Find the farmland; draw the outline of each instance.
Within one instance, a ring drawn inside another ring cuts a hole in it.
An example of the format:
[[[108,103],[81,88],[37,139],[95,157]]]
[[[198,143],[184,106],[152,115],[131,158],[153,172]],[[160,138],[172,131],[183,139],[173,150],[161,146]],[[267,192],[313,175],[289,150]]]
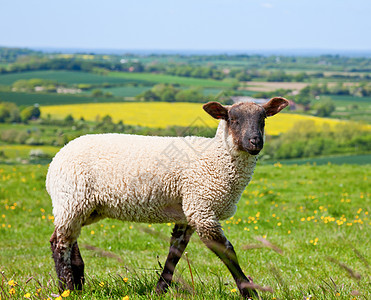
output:
[[[115,78],[119,78],[127,80],[133,80],[146,81],[156,83],[160,83],[177,84],[187,86],[205,87],[226,88],[230,87],[233,83],[233,81],[219,81],[210,79],[194,78],[175,76],[158,74],[144,73],[130,73],[114,72],[110,72],[108,76]]]
[[[10,74],[4,74],[0,76],[0,85],[11,85],[16,81],[22,79],[30,79],[35,78],[46,79],[56,81],[61,83],[74,84],[101,84],[106,83],[117,84],[121,84],[134,81],[131,79],[121,78],[117,77],[100,75],[91,73],[84,72],[70,71],[60,71],[48,70],[46,71],[35,71],[18,73]],[[137,82],[139,81],[135,80]]]
[[[134,97],[151,88],[148,86],[119,86],[117,87],[105,88],[101,89],[103,93],[110,93],[115,97]],[[85,94],[90,95],[92,91],[86,91],[82,93]]]
[[[49,114],[54,118],[64,119],[69,113],[76,119],[82,117],[87,120],[95,120],[99,114],[100,118],[106,115],[110,115],[115,122],[121,120],[126,124],[164,128],[172,125],[189,126],[196,120],[199,126],[205,125],[211,127],[217,127],[217,122],[205,113],[202,109],[202,105],[193,103],[163,103],[154,102],[150,103],[115,103],[70,105],[48,106],[44,106],[40,109],[45,116]],[[321,125],[326,123],[332,126],[338,124],[340,121],[332,119],[327,119],[295,114],[281,114],[267,119],[267,134],[274,135],[284,132],[291,128],[296,122],[306,120],[312,120],[316,123]]]
[[[121,102],[124,100],[121,98],[113,98],[97,97],[93,97],[86,95],[57,94],[38,93],[16,92],[0,92],[0,98],[16,104],[21,105],[31,106],[35,104],[44,105],[53,105],[70,104],[77,103],[112,102],[116,101]]]
[[[260,92],[263,98],[282,95],[303,107],[293,112],[286,110],[266,121],[266,141],[252,181],[243,193],[235,216],[222,222],[223,230],[234,246],[243,269],[264,291],[259,292],[263,299],[371,299],[370,247],[371,211],[369,182],[371,175],[370,162],[370,108],[371,98],[369,94],[370,60],[366,58],[350,58],[333,56],[309,57],[294,57],[251,55],[96,55],[92,54],[34,53],[28,58],[24,51],[14,52],[11,61],[0,64],[0,194],[0,299],[60,299],[49,242],[54,220],[50,199],[45,190],[45,177],[51,157],[67,142],[83,134],[112,132],[168,136],[195,134],[209,137],[214,135],[218,122],[203,111],[201,103],[190,103],[185,101],[219,101],[228,105],[232,103],[231,96],[253,96]],[[83,229],[78,242],[86,265],[87,281],[83,292],[72,292],[66,299],[241,299],[232,278],[225,266],[202,244],[196,234],[192,238],[184,258],[176,269],[175,282],[167,295],[156,295],[154,290],[160,269],[166,258],[171,230],[174,224],[138,224],[106,219]],[[55,89],[13,89],[15,81],[42,78],[46,86],[52,81]],[[199,91],[197,99],[180,100],[164,93],[174,91],[193,90]],[[318,104],[327,101],[335,106],[325,119],[316,116]],[[57,85],[83,91],[79,94],[57,94]],[[154,93],[159,90],[166,91],[155,98],[139,98],[137,94]],[[42,113],[28,116],[25,111],[38,111]],[[349,120],[360,120],[364,123],[354,123]]]
[[[370,242],[367,238],[371,233],[369,177],[371,169],[348,165],[300,166],[273,165],[257,167],[253,180],[244,193],[234,217],[222,223],[226,235],[234,245],[243,269],[260,285],[272,287],[274,293],[260,292],[264,299],[300,299],[304,296],[319,299],[349,299],[358,294],[361,300],[370,298],[370,272],[368,267]],[[154,289],[157,280],[158,260],[163,263],[166,256],[172,224],[163,225],[127,223],[111,220],[104,220],[83,229],[79,242],[83,257],[86,264],[87,284],[83,294],[72,293],[69,299],[121,299],[128,294],[131,299],[171,299],[179,297],[197,299],[232,299],[239,299],[234,282],[224,265],[200,242],[197,235],[193,236],[186,252],[195,280],[195,293],[192,297],[192,282],[186,259],[180,262],[175,276],[177,287],[171,288],[168,296],[155,296]],[[11,286],[6,283],[12,279],[16,282],[14,298],[21,299],[28,291],[37,300],[36,292],[43,299],[58,291],[54,282],[56,278],[48,241],[53,229],[53,220],[51,203],[44,187],[44,183],[47,167],[38,165],[0,165],[0,228],[2,253],[0,257],[0,268],[3,273],[1,297],[6,299]]]
[[[269,91],[273,91],[279,89],[284,89],[299,90],[307,86],[308,84],[309,83],[295,82],[258,82],[254,81],[246,84],[246,87],[241,88],[250,91],[255,91],[259,92],[264,91],[262,92]]]

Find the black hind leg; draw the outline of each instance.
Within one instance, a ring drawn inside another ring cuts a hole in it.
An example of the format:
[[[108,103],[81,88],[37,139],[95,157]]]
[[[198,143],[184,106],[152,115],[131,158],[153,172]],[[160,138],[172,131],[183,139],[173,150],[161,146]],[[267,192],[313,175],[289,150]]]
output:
[[[74,285],[77,290],[81,290],[83,285],[85,281],[84,276],[84,264],[77,242],[75,242],[72,247],[71,256],[71,263],[74,282]]]
[[[71,263],[71,256],[72,244],[65,238],[64,238],[55,230],[50,240],[51,245],[51,249],[53,253],[53,257],[55,264],[56,272],[58,277],[59,283],[59,287],[60,291],[67,290],[65,289],[74,290],[74,284],[73,273]]]

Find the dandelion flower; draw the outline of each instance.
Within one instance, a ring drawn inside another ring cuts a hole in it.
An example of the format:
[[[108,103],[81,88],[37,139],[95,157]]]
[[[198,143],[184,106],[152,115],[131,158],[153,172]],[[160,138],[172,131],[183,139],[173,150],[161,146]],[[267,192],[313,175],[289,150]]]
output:
[[[8,285],[12,286],[16,286],[17,284],[18,283],[13,280],[10,280],[8,283]]]
[[[63,296],[64,298],[69,296],[70,294],[70,290],[66,290],[61,294],[62,298]]]
[[[30,293],[26,293],[24,296],[24,298],[30,298],[31,296],[31,294]]]
[[[104,287],[105,283],[104,285],[104,282],[100,282],[99,285],[100,287]]]
[[[234,293],[237,291],[234,287],[232,290],[231,288],[231,292]]]
[[[123,300],[129,300],[129,296],[127,294],[126,296],[121,299]]]
[[[123,279],[123,280],[125,283],[128,282],[128,278],[126,277],[124,278]]]
[[[92,235],[96,234],[95,233],[92,229],[91,234]]]

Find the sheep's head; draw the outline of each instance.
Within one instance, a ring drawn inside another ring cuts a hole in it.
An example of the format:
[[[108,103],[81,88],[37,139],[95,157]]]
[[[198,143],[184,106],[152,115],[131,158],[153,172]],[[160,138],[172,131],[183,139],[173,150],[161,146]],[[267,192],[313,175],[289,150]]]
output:
[[[222,119],[227,122],[228,132],[233,138],[234,143],[240,151],[245,151],[253,155],[257,155],[262,150],[264,142],[264,136],[265,118],[275,115],[288,105],[288,101],[284,98],[280,97],[275,97],[263,105],[262,106],[251,102],[239,103],[229,106],[224,106],[217,102],[209,102],[203,106],[204,110],[213,117],[217,119]]]

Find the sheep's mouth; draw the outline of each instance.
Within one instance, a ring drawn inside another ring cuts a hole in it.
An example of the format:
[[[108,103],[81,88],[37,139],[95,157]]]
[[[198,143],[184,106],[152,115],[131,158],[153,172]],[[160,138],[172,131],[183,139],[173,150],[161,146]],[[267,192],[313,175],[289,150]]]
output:
[[[255,149],[253,150],[247,150],[248,153],[252,155],[258,155],[260,153],[261,149]]]

